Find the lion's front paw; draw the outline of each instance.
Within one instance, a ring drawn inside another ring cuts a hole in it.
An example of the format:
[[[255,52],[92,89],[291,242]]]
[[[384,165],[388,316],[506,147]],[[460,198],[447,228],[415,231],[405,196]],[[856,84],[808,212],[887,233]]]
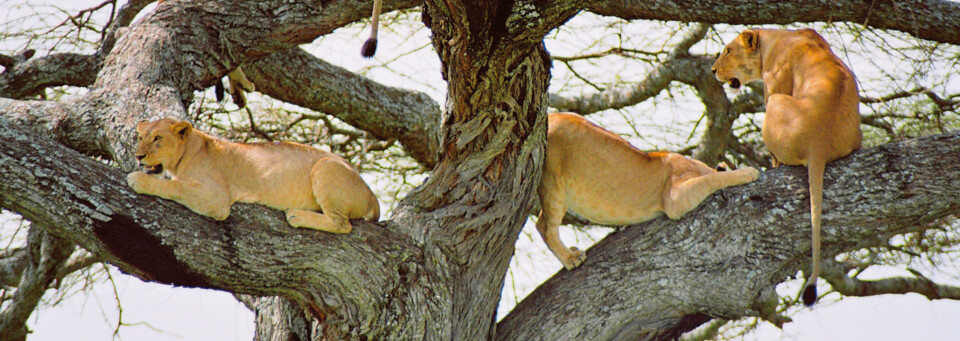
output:
[[[585,260],[586,256],[584,251],[580,250],[576,247],[570,247],[570,252],[565,258],[561,260],[567,270],[571,270],[581,265]]]
[[[150,175],[147,174],[141,171],[135,171],[127,175],[127,180],[128,186],[132,188],[135,192],[139,193],[143,193],[147,192],[147,183],[150,179]]]
[[[308,217],[304,210],[295,209],[291,209],[286,211],[286,218],[289,224],[294,227],[304,227],[308,225],[307,217]]]
[[[741,169],[745,175],[745,178],[748,180],[745,182],[751,182],[756,180],[759,176],[759,171],[756,169],[752,167],[744,167],[746,168],[741,168]]]

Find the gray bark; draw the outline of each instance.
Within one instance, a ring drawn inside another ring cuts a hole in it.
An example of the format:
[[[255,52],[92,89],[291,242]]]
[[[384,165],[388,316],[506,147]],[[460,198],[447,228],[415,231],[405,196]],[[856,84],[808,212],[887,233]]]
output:
[[[901,1],[893,0],[856,0],[830,1],[806,0],[785,2],[776,0],[694,1],[662,0],[647,1],[643,0],[616,0],[612,1],[598,0],[590,3],[587,9],[594,13],[618,17],[630,20],[637,19],[692,22],[720,23],[746,25],[781,24],[842,21],[856,23],[876,28],[900,31],[919,38],[945,43],[960,44],[960,6],[957,2],[937,0]]]
[[[369,132],[381,139],[395,138],[401,143],[408,154],[428,169],[432,169],[437,160],[440,110],[439,105],[424,93],[385,86],[314,57],[300,48],[278,52],[252,63],[245,64],[243,68],[247,76],[257,86],[257,91],[277,99],[329,114],[355,127]]]
[[[553,340],[670,339],[712,317],[735,319],[747,316],[774,317],[769,309],[776,306],[774,287],[808,266],[810,249],[809,204],[805,169],[801,167],[782,167],[762,173],[756,182],[719,191],[677,222],[662,218],[613,232],[588,250],[586,262],[576,270],[559,272],[526,298],[498,324],[497,340]],[[960,211],[960,133],[931,136],[863,150],[828,165],[824,180],[823,227],[823,255],[826,260],[839,253],[868,247],[886,245],[891,236],[925,229],[927,224]],[[920,290],[902,286],[901,292]]]
[[[323,2],[251,1],[165,2],[115,43],[88,95],[69,103],[0,101],[0,107],[19,113],[0,116],[0,206],[19,213],[52,234],[74,242],[123,271],[153,282],[225,290],[240,294],[284,297],[253,300],[282,320],[294,321],[297,308],[317,325],[316,339],[561,339],[574,336],[584,339],[668,338],[714,317],[771,316],[772,287],[794,273],[808,257],[805,173],[797,167],[766,172],[757,183],[721,191],[680,221],[661,219],[614,233],[589,251],[587,263],[575,271],[562,271],[523,301],[501,324],[494,323],[504,275],[516,238],[529,210],[542,165],[546,118],[544,110],[550,62],[541,37],[580,10],[573,1],[557,2],[547,7],[525,2],[487,3],[428,1],[423,13],[448,82],[448,99],[439,130],[439,159],[430,179],[407,196],[393,219],[378,223],[356,221],[350,235],[331,235],[289,228],[279,211],[238,203],[228,221],[217,222],[201,217],[173,202],[132,193],[125,184],[123,172],[55,143],[115,160],[122,170],[132,170],[133,126],[142,119],[163,116],[186,118],[185,107],[193,93],[235,67],[288,49],[367,15],[370,3],[344,0]],[[824,210],[824,255],[879,244],[891,235],[915,230],[959,209],[958,136],[953,134],[875,148],[831,164],[827,171]],[[300,328],[263,329],[265,340]],[[414,4],[388,1],[385,10]],[[633,15],[628,7],[619,15]]]
[[[484,282],[464,275],[465,259],[457,260],[458,267],[445,262],[458,252],[442,237],[428,245],[404,234],[418,226],[433,234],[464,232],[435,230],[436,223],[403,224],[412,217],[376,224],[355,221],[356,229],[351,235],[335,236],[287,227],[280,212],[253,205],[238,204],[228,221],[219,223],[197,216],[174,202],[133,194],[123,184],[123,173],[30,133],[0,123],[0,173],[7,180],[0,185],[0,206],[13,209],[58,235],[65,236],[125,271],[156,282],[205,287],[259,295],[280,295],[291,298],[327,324],[352,326],[340,332],[372,336],[425,335],[444,339],[454,331],[406,330],[412,334],[395,334],[388,321],[406,326],[411,319],[434,326],[443,324],[439,314],[418,320],[425,304],[450,314],[453,300],[465,296],[466,286],[448,287],[454,270],[462,280]],[[763,173],[756,183],[722,190],[677,222],[662,218],[613,233],[589,250],[587,262],[575,271],[561,271],[522,302],[496,327],[498,339],[610,339],[618,335],[638,335],[651,338],[668,337],[693,327],[711,317],[733,318],[767,315],[773,287],[806,266],[809,251],[808,206],[804,168],[784,167]],[[830,164],[825,178],[824,229],[824,256],[829,257],[841,252],[884,244],[893,235],[924,229],[925,224],[960,211],[960,168],[960,133],[927,137],[869,149]],[[487,246],[489,252],[511,255],[512,245]],[[499,287],[502,278],[485,280]],[[434,211],[436,222],[445,216]]]
[[[59,279],[58,273],[76,247],[68,241],[49,234],[44,228],[31,228],[28,234],[26,254],[26,263],[17,285],[17,289],[10,298],[10,302],[0,314],[0,337],[4,340],[25,340],[28,333],[26,322],[38,305],[43,293],[55,280]]]

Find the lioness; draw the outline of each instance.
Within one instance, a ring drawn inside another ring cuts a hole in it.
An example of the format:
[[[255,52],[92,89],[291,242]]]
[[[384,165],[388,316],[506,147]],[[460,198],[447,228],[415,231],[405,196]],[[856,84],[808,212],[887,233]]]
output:
[[[301,144],[288,142],[243,144],[223,140],[194,129],[190,123],[170,118],[141,122],[137,127],[139,141],[135,156],[144,170],[130,173],[127,177],[128,184],[134,191],[173,200],[200,214],[219,220],[227,219],[233,202],[259,203],[273,208],[285,210],[287,220],[293,227],[303,227],[336,233],[348,233],[353,228],[348,219],[363,218],[375,222],[379,217],[379,203],[372,191],[350,164],[336,155]],[[169,180],[160,176],[164,172],[169,176]]]
[[[646,153],[637,149],[620,137],[573,113],[554,113],[549,115],[546,154],[542,176],[538,189],[541,209],[536,226],[549,248],[568,270],[583,264],[586,257],[584,252],[574,247],[567,248],[558,237],[558,227],[567,210],[595,223],[607,225],[627,225],[652,219],[664,212],[670,219],[677,219],[694,208],[708,196],[721,188],[748,183],[756,179],[759,174],[757,170],[749,167],[727,172],[718,172],[700,161],[687,158],[677,153],[663,152]]]
[[[766,113],[762,129],[762,137],[768,149],[780,163],[807,166],[811,208],[812,238],[812,266],[803,294],[804,305],[812,305],[817,298],[816,283],[820,270],[820,222],[824,168],[826,163],[845,156],[861,147],[861,138],[858,90],[854,74],[831,50],[827,42],[814,30],[749,29],[744,31],[724,49],[712,68],[718,80],[729,83],[735,89],[744,83],[760,79],[764,81]]]

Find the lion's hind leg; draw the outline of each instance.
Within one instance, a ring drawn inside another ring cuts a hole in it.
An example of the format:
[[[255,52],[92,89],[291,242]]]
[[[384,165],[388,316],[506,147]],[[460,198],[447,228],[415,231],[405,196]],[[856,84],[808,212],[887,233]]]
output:
[[[326,157],[317,161],[310,171],[311,192],[322,212],[298,209],[288,210],[287,215],[288,221],[292,226],[310,228],[333,233],[348,233],[353,229],[349,219],[354,218],[368,218],[374,221],[379,215],[378,204],[369,188],[360,176],[350,165],[338,158]]]
[[[286,212],[287,221],[292,226],[300,228],[308,228],[333,233],[348,233],[352,230],[352,226],[347,218],[336,214],[322,213],[308,210],[298,209],[291,209]]]
[[[755,168],[748,167],[725,172],[713,172],[690,178],[682,179],[671,184],[669,188],[664,194],[663,202],[664,212],[670,219],[678,219],[683,215],[695,208],[712,193],[723,188],[748,183],[757,179],[759,173]]]

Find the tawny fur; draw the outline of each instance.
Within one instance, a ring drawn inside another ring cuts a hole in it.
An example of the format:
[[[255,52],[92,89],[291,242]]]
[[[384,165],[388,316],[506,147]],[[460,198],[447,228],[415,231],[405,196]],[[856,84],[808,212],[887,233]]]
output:
[[[564,215],[568,210],[594,223],[606,225],[627,225],[649,220],[663,214],[672,219],[677,219],[697,206],[712,193],[722,188],[751,182],[758,177],[758,170],[749,167],[729,172],[719,172],[703,163],[675,153],[665,152],[646,153],[637,149],[620,137],[589,122],[579,115],[567,113],[549,114],[546,155],[542,177],[538,190],[542,210],[535,225],[549,248],[568,270],[583,264],[585,257],[584,252],[575,248],[567,248],[559,238],[558,228]]]
[[[217,138],[192,128],[190,123],[169,118],[140,123],[137,128],[139,139],[136,155],[145,170],[156,173],[162,170],[170,179],[165,179],[162,174],[150,174],[140,171],[130,173],[127,178],[129,186],[139,193],[158,196],[178,202],[198,213],[221,221],[229,217],[231,205],[236,202],[255,203],[286,211],[287,220],[293,227],[305,227],[333,233],[348,233],[353,228],[348,219],[363,218],[372,221],[379,219],[379,204],[376,197],[354,168],[339,156],[301,144],[288,142],[242,144]]]
[[[816,299],[816,283],[820,270],[820,222],[824,168],[826,163],[845,156],[861,147],[861,138],[858,90],[854,74],[831,50],[828,43],[813,29],[789,30],[764,29],[744,30],[735,40],[728,44],[712,68],[720,82],[730,82],[734,87],[755,80],[764,80],[766,112],[762,129],[762,137],[767,147],[780,164],[807,166],[811,206],[812,242],[812,263],[806,286],[804,303],[811,305]]]

